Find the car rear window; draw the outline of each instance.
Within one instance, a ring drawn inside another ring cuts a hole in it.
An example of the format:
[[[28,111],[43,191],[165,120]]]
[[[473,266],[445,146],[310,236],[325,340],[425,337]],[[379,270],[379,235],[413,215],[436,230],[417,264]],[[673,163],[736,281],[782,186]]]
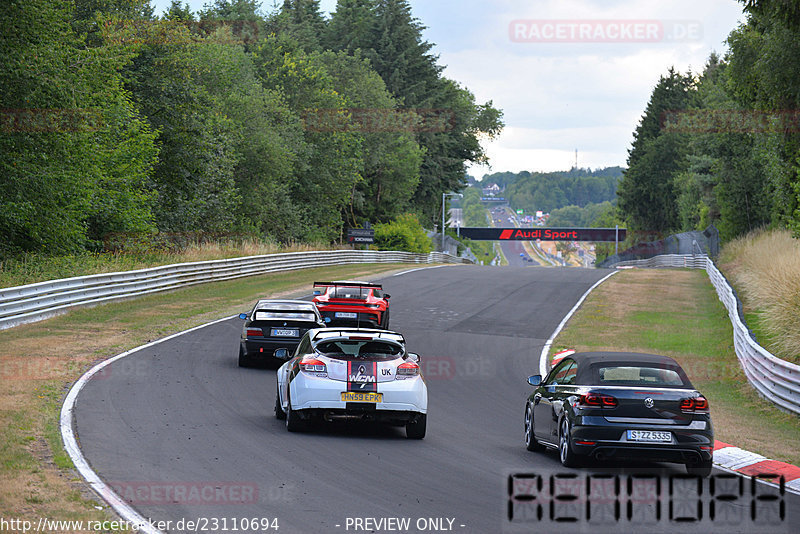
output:
[[[392,360],[402,355],[403,349],[400,345],[379,341],[330,340],[321,342],[316,345],[316,350],[326,356],[339,359],[349,359],[366,358],[372,360]]]
[[[680,368],[671,368],[630,364],[620,365],[606,365],[594,366],[596,380],[595,384],[602,385],[637,386],[670,387],[691,387],[691,383]]]
[[[257,310],[254,315],[254,321],[289,320],[316,321],[316,317],[314,313],[310,312],[289,312],[279,311]]]
[[[370,289],[369,288],[349,287],[335,287],[330,291],[329,295],[333,298],[356,299],[365,299],[368,297]]]

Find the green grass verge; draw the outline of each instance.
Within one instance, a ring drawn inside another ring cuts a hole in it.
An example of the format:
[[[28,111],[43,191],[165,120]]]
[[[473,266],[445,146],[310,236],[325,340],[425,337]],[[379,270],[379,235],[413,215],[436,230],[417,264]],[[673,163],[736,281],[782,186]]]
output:
[[[657,353],[673,357],[685,367],[691,380],[709,399],[717,439],[778,460],[800,465],[800,418],[780,411],[773,404],[757,395],[744,376],[733,348],[732,327],[726,312],[707,276],[702,270],[622,270],[594,291],[556,339],[552,353],[562,349],[627,351]]]

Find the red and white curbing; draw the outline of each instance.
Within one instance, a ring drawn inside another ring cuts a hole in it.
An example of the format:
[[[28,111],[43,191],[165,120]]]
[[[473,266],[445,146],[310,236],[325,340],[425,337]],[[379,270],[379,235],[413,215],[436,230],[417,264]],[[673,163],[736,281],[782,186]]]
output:
[[[777,477],[783,476],[785,481],[785,487],[787,491],[800,494],[800,467],[770,459],[758,454],[750,452],[726,443],[716,440],[713,458],[714,464],[718,467],[747,476],[762,476],[766,474],[773,474]]]

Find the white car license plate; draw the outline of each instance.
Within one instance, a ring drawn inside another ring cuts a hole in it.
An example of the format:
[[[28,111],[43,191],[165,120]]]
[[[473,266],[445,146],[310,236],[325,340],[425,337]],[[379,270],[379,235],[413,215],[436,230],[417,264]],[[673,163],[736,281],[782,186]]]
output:
[[[354,319],[358,317],[357,313],[353,312],[335,312],[335,317],[337,318],[350,319]]]
[[[271,336],[276,337],[299,337],[299,329],[282,329],[272,328],[271,331]]]
[[[627,430],[627,439],[631,441],[650,442],[672,442],[672,432],[662,431]]]

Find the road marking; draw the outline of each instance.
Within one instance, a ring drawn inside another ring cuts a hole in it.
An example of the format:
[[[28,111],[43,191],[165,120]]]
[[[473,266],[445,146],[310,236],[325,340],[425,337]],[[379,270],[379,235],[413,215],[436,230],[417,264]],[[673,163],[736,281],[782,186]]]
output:
[[[439,265],[427,267],[424,267],[416,268],[404,271],[390,275],[393,277],[399,276],[405,274],[412,272],[428,269],[433,269],[443,267],[448,267],[456,264],[446,264],[444,265]]]
[[[230,316],[201,325],[140,346],[105,360],[97,364],[78,379],[72,387],[65,399],[60,416],[60,428],[65,450],[72,460],[77,470],[95,492],[118,513],[122,519],[137,526],[140,532],[151,534],[164,534],[157,529],[120,497],[99,476],[89,465],[82,453],[76,439],[73,425],[75,404],[79,393],[94,375],[108,365],[118,360],[134,353],[196,330],[237,317]]]
[[[566,323],[577,310],[589,294],[597,287],[606,280],[615,274],[618,271],[613,271],[598,281],[593,285],[584,293],[573,307],[561,321],[545,344],[540,355],[539,370],[542,377],[544,378],[548,372],[547,363],[547,356],[550,348],[554,340],[563,328]]]

